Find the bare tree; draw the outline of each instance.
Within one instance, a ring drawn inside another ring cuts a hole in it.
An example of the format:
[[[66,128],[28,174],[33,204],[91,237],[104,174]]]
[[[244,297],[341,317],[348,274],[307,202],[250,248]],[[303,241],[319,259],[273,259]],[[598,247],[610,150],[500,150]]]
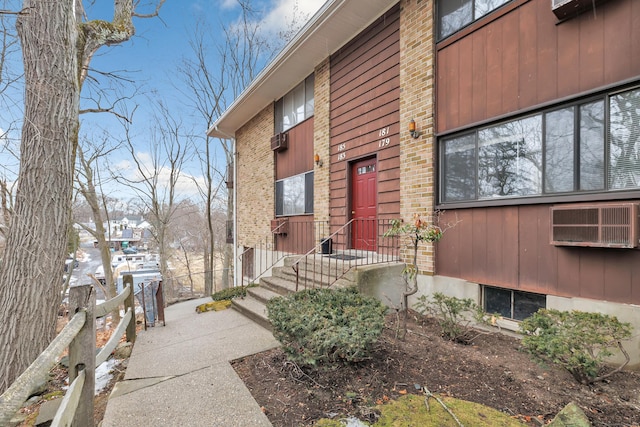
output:
[[[101,46],[121,43],[131,38],[134,33],[133,16],[140,16],[134,11],[134,0],[114,0],[114,17],[112,22],[85,20],[82,0],[35,1],[24,0],[16,25],[22,48],[25,86],[24,105],[24,118],[21,135],[20,166],[13,216],[11,220],[5,253],[0,269],[0,349],[0,392],[4,391],[50,342],[55,334],[55,323],[62,284],[60,278],[63,272],[73,188],[73,171],[78,139],[80,90],[89,70],[91,59]],[[161,6],[164,0],[158,0],[157,7]],[[156,8],[150,15],[158,14]]]
[[[113,298],[117,293],[116,285],[111,266],[111,253],[104,226],[104,217],[102,208],[106,205],[104,191],[97,192],[96,187],[102,188],[103,181],[100,174],[101,167],[100,162],[112,152],[116,150],[118,146],[110,146],[108,136],[104,136],[100,142],[92,144],[87,141],[83,144],[78,144],[77,157],[78,164],[76,168],[75,179],[79,192],[89,205],[95,225],[95,229],[80,224],[84,230],[91,234],[98,243],[103,267],[107,298]],[[112,314],[115,323],[119,323],[120,317],[119,310],[115,310]],[[93,151],[85,152],[86,147],[90,147]],[[106,217],[108,218],[108,212],[105,208]]]
[[[241,11],[240,19],[232,25],[223,25],[224,43],[211,46],[211,40],[216,39],[207,31],[211,29],[201,22],[196,26],[196,30],[191,37],[190,44],[192,56],[184,59],[179,71],[188,90],[185,94],[189,106],[194,107],[206,122],[208,129],[223,112],[229,104],[255,77],[266,61],[272,57],[275,51],[269,41],[261,32],[257,15],[249,0],[238,0]],[[205,205],[207,222],[208,242],[205,252],[205,293],[210,293],[214,291],[213,277],[216,241],[213,219],[214,211],[213,206],[217,199],[226,195],[227,205],[227,215],[231,219],[234,203],[232,193],[225,194],[227,190],[221,186],[225,178],[230,179],[233,172],[234,153],[231,139],[214,139],[207,136],[205,142],[197,153],[201,161],[205,183],[200,189]],[[232,282],[230,273],[232,264],[233,251],[231,245],[224,245],[222,288],[228,288]],[[224,155],[224,165],[221,169],[218,165],[214,143],[219,143]],[[216,56],[215,61],[210,58],[211,48]]]
[[[117,177],[119,182],[127,186],[140,196],[148,211],[149,221],[152,225],[151,233],[157,245],[160,258],[160,271],[165,280],[170,278],[170,273],[168,268],[170,227],[179,197],[178,185],[182,175],[182,168],[186,158],[190,154],[189,150],[192,145],[190,133],[184,131],[183,124],[172,116],[167,108],[160,103],[156,117],[156,125],[151,129],[149,137],[149,155],[147,159],[142,159],[132,141],[128,127],[126,145],[130,155],[131,159],[135,165],[136,178]]]

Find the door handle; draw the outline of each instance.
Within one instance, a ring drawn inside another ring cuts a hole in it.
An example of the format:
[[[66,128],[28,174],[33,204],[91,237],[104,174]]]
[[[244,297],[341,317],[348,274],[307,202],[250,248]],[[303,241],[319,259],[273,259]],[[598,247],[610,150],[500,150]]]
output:
[[[356,212],[355,211],[351,211],[351,214],[354,215],[355,215]]]

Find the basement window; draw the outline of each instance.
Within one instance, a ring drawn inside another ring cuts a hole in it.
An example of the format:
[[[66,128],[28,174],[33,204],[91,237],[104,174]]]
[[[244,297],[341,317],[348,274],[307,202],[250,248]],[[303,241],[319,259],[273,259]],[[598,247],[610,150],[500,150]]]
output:
[[[487,286],[482,286],[482,298],[484,310],[488,313],[496,313],[506,318],[522,321],[542,308],[546,308],[546,295],[507,289]]]

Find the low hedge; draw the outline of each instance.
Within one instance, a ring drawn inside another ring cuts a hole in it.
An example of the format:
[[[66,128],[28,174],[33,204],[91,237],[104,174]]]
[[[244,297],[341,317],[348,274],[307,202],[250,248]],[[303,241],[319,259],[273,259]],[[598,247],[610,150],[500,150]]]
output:
[[[273,327],[273,332],[290,360],[305,365],[316,365],[341,361],[354,362],[368,359],[373,345],[378,339],[383,330],[386,307],[377,299],[360,294],[355,287],[336,289],[320,289],[306,290],[284,297],[274,298],[267,303],[268,317]]]

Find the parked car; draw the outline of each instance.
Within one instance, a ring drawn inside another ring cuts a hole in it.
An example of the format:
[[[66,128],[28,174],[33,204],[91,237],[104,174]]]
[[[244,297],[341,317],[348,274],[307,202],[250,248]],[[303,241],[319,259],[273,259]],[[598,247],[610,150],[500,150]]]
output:
[[[137,248],[135,247],[130,247],[123,249],[123,253],[128,255],[133,254],[137,254],[138,252]]]

